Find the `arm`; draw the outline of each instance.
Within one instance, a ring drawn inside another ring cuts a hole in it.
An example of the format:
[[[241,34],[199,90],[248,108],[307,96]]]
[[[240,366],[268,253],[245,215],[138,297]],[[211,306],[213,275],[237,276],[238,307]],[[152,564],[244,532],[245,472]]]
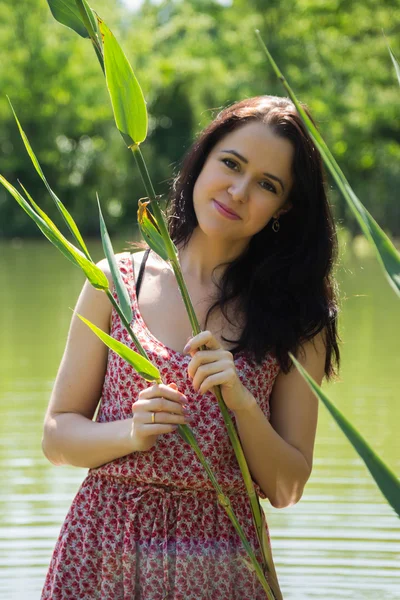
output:
[[[177,425],[188,422],[183,407],[187,400],[176,388],[174,383],[167,386],[163,384],[155,384],[139,392],[138,398],[132,398],[132,418],[104,423],[92,422],[93,417],[101,395],[107,364],[108,348],[75,314],[72,319],[65,352],[57,376],[46,415],[42,445],[43,451],[48,460],[56,465],[68,464],[81,467],[94,468],[136,451],[146,451],[156,444],[159,435],[170,433],[177,429]],[[111,305],[105,293],[94,289],[87,281],[77,302],[76,311],[106,332],[110,332]],[[104,259],[97,264],[106,274],[112,289],[112,280],[107,261]],[[152,423],[151,412],[157,412],[157,421]]]
[[[107,363],[108,349],[74,313],[72,319],[65,351],[58,372],[45,418],[42,444],[43,452],[50,462],[57,465],[66,464],[82,467],[96,467],[132,452],[131,428],[132,424],[130,419],[108,423],[97,423],[92,421],[101,394]],[[80,295],[76,307],[76,312],[84,316],[106,332],[110,331],[111,305],[105,293],[94,289],[87,281]],[[112,281],[107,261],[103,260],[97,264],[105,273],[109,280],[111,289]]]
[[[271,421],[269,422],[249,392],[249,401],[242,409],[235,411],[236,421],[243,448],[251,473],[274,507],[281,508],[292,505],[300,500],[306,483],[311,473],[318,411],[318,401],[294,366],[288,374],[281,373],[277,376],[270,399]],[[313,341],[306,343],[298,359],[304,367],[320,385],[324,376],[325,354],[325,346],[322,333],[315,337]]]
[[[300,499],[305,485],[311,473],[313,450],[317,423],[318,401],[294,366],[288,374],[279,374],[276,379],[270,399],[271,411],[271,423],[266,417],[249,391],[241,382],[236,371],[232,354],[224,349],[209,330],[199,333],[186,344],[184,351],[192,356],[188,366],[188,374],[193,380],[192,384],[195,391],[205,392],[220,384],[223,398],[227,407],[234,412],[237,426],[244,453],[253,477],[274,507],[281,508],[294,504]],[[303,346],[298,359],[314,379],[320,384],[323,378],[326,350],[322,332]],[[199,350],[204,346],[206,350]]]

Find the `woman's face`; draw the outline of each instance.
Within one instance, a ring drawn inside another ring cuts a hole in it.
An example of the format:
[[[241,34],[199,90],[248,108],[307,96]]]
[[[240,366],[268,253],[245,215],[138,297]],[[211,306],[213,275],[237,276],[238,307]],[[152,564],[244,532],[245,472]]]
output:
[[[277,218],[291,208],[286,202],[292,186],[292,176],[291,171],[294,149],[289,141],[274,134],[269,126],[257,121],[252,121],[228,134],[217,143],[208,156],[194,186],[193,195],[194,208],[199,226],[206,235],[217,235],[233,240],[248,240],[255,234],[265,227],[272,217]],[[234,213],[233,217],[225,212],[225,208]]]

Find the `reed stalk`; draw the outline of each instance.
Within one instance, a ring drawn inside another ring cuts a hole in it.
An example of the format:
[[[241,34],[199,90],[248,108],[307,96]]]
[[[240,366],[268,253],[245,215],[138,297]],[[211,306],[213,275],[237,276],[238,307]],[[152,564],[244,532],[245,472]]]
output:
[[[232,446],[239,466],[250,502],[253,521],[263,558],[263,566],[267,569],[272,580],[276,599],[281,598],[281,594],[273,562],[272,555],[266,535],[261,511],[262,511],[254,486],[244,453],[237,432],[222,395],[220,386],[215,386],[212,390],[217,399]],[[131,148],[147,193],[150,199],[150,204],[161,235],[164,242],[169,261],[173,269],[191,325],[193,335],[197,335],[201,330],[181,269],[177,251],[170,237],[164,216],[159,206],[155,192],[142,154],[139,145],[135,145]],[[202,346],[201,350],[206,350],[206,346]]]

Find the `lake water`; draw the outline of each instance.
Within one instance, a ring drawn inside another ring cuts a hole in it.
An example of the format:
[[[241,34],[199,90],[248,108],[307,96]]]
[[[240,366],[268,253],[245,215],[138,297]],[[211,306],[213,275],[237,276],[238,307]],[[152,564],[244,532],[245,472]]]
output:
[[[81,272],[46,242],[4,243],[0,244],[0,481],[0,599],[33,600],[39,598],[48,563],[63,519],[87,470],[70,467],[53,467],[41,453],[42,422],[52,386],[63,351],[73,306],[84,280]],[[365,467],[323,406],[321,404],[313,472],[301,501],[293,507],[277,510],[265,504],[271,535],[276,566],[285,600],[319,599],[390,600],[400,599],[400,521],[384,500]],[[400,367],[399,336],[399,301],[384,279],[374,258],[345,251],[338,273],[342,299],[341,331],[343,359],[340,382],[324,386],[326,392],[395,472],[400,474],[400,405],[398,392]],[[96,259],[102,255],[97,243],[89,247]],[[117,252],[125,248],[120,243]]]

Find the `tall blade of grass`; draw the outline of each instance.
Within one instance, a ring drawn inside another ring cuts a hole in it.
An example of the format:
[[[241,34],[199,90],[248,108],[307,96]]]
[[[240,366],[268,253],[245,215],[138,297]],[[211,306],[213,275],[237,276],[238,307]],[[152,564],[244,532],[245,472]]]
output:
[[[378,260],[392,288],[400,297],[400,255],[390,239],[384,232],[372,216],[357,197],[323,139],[321,135],[313,124],[300,104],[297,98],[281,72],[275,62],[261,38],[260,34],[257,30],[257,37],[275,73],[282,83],[296,107],[302,119],[323,159],[359,224],[364,234],[372,244],[376,252]]]
[[[113,280],[120,304],[121,309],[127,322],[130,323],[133,317],[130,299],[125,285],[122,280],[121,274],[116,262],[114,251],[111,242],[102,213],[98,194],[96,194],[98,204],[100,224],[100,229],[103,249],[109,265]]]
[[[4,177],[0,175],[0,182],[9,192],[30,217],[32,218],[38,227],[47,238],[59,250],[74,264],[82,269],[91,284],[97,289],[108,290],[108,282],[107,278],[100,268],[92,262],[78,249],[69,242],[61,233],[52,221],[46,215],[46,220],[35,211],[25,199]],[[44,215],[43,211],[34,203],[35,207]]]
[[[77,315],[103,342],[107,346],[122,358],[128,362],[138,373],[142,377],[147,381],[152,381],[161,382],[161,376],[159,370],[146,358],[109,335],[78,313]]]
[[[7,95],[7,97],[26,149],[37,172],[41,178],[57,207],[68,227],[76,242],[88,259],[91,260],[90,255],[78,228],[73,218],[54,192],[49,185],[38,160],[24,131],[14,109],[10,100]]]
[[[102,39],[106,81],[112,104],[116,125],[128,147],[137,145],[144,141],[147,135],[148,122],[146,104],[141,88],[124,53],[116,39],[105,23],[98,16],[98,21]]]
[[[368,444],[367,442],[341,412],[329,399],[319,386],[296,359],[291,353],[289,356],[313,392],[324,404],[364,462],[382,493],[385,498],[400,517],[400,482],[396,476]]]
[[[47,0],[49,6],[54,18],[60,23],[78,33],[81,37],[88,38],[90,37],[83,21],[79,10],[76,4],[75,0]]]

